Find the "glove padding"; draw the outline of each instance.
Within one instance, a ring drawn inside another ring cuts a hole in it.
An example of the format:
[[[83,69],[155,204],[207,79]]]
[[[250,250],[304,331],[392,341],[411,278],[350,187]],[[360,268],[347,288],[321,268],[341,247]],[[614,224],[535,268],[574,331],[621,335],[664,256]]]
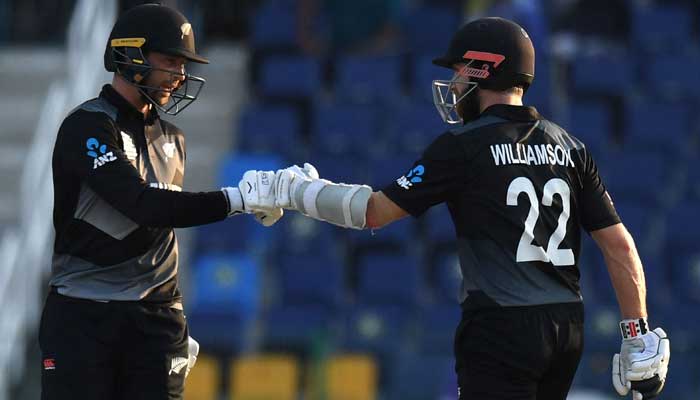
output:
[[[282,208],[275,208],[270,211],[265,212],[259,211],[254,213],[256,221],[266,227],[269,227],[275,224],[278,220],[282,218],[284,211]]]
[[[295,193],[302,183],[319,179],[319,174],[315,167],[309,163],[305,163],[303,169],[296,165],[283,169],[277,171],[275,175],[276,189],[276,199],[275,206],[290,209],[298,209],[295,198]]]
[[[242,197],[245,213],[254,213],[259,211],[270,212],[275,208],[275,173],[272,171],[262,171],[250,170],[245,172],[238,185]]]
[[[186,378],[196,363],[196,362],[200,347],[198,342],[190,336],[188,336],[188,362],[187,367],[185,373],[185,378]]]
[[[623,396],[632,391],[634,400],[644,400],[656,398],[662,390],[664,386],[670,359],[670,342],[663,328],[657,328],[652,331],[637,337],[623,340],[620,353],[614,355],[612,369],[613,385],[618,393]]]

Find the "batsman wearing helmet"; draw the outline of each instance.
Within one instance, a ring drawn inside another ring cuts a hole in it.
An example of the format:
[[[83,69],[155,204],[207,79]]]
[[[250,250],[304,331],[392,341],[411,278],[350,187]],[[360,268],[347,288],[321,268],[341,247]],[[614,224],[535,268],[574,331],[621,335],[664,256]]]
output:
[[[208,59],[196,54],[192,26],[176,9],[150,4],[131,8],[117,19],[107,43],[104,58],[105,69],[114,73],[112,83],[104,86],[98,97],[82,103],[64,119],[57,136],[53,156],[55,242],[49,292],[43,309],[39,338],[42,355],[42,399],[75,399],[96,400],[119,399],[181,399],[185,375],[194,362],[199,346],[189,338],[178,285],[178,246],[173,228],[194,226],[222,220],[228,216],[252,211],[245,205],[246,199],[272,188],[274,174],[257,182],[242,181],[243,191],[233,186],[210,192],[182,192],[185,162],[185,141],[183,131],[159,118],[159,112],[177,114],[195,101],[205,80],[188,74],[185,68],[187,62],[208,63]],[[271,225],[283,215],[280,208],[270,212],[256,213],[256,219],[265,225]]]
[[[534,47],[527,33],[516,23],[500,18],[483,18],[464,25],[452,38],[447,53],[433,62],[452,71],[451,79],[433,81],[434,102],[441,117],[454,127],[436,138],[405,175],[376,193],[369,186],[338,184],[321,179],[311,164],[277,171],[274,192],[276,206],[297,210],[313,218],[355,229],[378,228],[407,215],[419,216],[431,207],[446,202],[455,226],[463,282],[461,297],[462,319],[457,329],[454,347],[460,399],[554,400],[566,399],[583,350],[583,305],[579,285],[580,227],[594,238],[604,255],[621,310],[622,351],[613,357],[613,385],[621,396],[633,392],[634,400],[655,398],[663,387],[670,355],[669,340],[661,328],[651,330],[647,322],[644,272],[632,238],[621,222],[586,145],[521,102],[535,76]],[[270,210],[262,205],[248,204],[253,209]],[[267,173],[250,171],[246,175]]]

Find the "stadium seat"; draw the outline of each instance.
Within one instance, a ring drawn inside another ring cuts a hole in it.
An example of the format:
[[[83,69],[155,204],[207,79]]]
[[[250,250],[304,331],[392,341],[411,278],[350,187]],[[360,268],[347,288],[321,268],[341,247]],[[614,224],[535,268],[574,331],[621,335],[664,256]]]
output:
[[[258,86],[259,92],[265,97],[276,97],[310,99],[321,90],[321,66],[319,61],[310,57],[290,55],[267,56],[262,62]]]
[[[264,349],[289,352],[301,355],[308,355],[314,345],[328,337],[336,335],[341,323],[340,319],[336,317],[337,313],[331,307],[320,304],[278,304],[271,307],[263,313],[263,331],[261,345]]]
[[[644,67],[644,81],[649,83],[651,91],[655,95],[673,99],[690,100],[697,100],[699,96],[696,89],[700,84],[700,77],[697,71],[700,70],[700,58],[696,55],[677,54],[669,53],[645,60]]]
[[[612,200],[617,201],[635,202],[651,207],[663,204],[669,201],[670,175],[666,158],[660,153],[648,151],[644,152],[638,152],[621,150],[617,153],[611,155],[605,164],[605,168],[600,171]]]
[[[271,261],[277,265],[299,258],[313,263],[320,262],[325,262],[330,259],[337,259],[342,243],[339,243],[338,237],[341,229],[325,222],[318,221],[295,212],[287,212],[284,216],[273,228],[278,231],[277,237],[285,239],[270,244],[270,249],[275,251]],[[326,174],[321,176],[326,179]]]
[[[379,305],[381,304],[392,305],[410,308],[411,306],[419,304],[424,280],[423,272],[417,260],[413,257],[391,254],[367,254],[359,260],[358,267],[359,281],[357,294],[363,303]]]
[[[453,222],[448,208],[446,204],[439,204],[432,207],[426,212],[422,218],[425,224],[426,230],[427,241],[434,246],[455,249],[456,233],[455,226]]]
[[[436,43],[442,43],[453,35],[458,28],[460,22],[458,14],[449,8],[437,6],[429,6],[427,2],[425,6],[415,7],[409,11],[402,21],[403,32],[405,33],[405,43],[409,44],[405,50],[410,52],[415,55],[429,55],[434,58],[436,49]],[[434,23],[424,23],[427,21],[434,21]]]
[[[432,80],[450,80],[453,75],[452,71],[448,69],[434,65],[432,61],[436,56],[432,54],[428,55],[418,56],[414,58],[413,71],[411,80],[412,92],[412,97],[420,104],[434,107],[433,99],[432,84]]]
[[[344,322],[345,326],[341,349],[353,352],[369,352],[376,356],[383,372],[411,339],[411,329],[415,315],[413,311],[399,306],[369,306],[361,304],[348,310]]]
[[[419,317],[420,327],[418,334],[418,347],[421,351],[435,355],[452,356],[454,349],[454,338],[455,332],[459,324],[461,316],[461,309],[458,303],[436,303],[422,309]]]
[[[569,122],[565,127],[568,132],[583,142],[591,151],[595,156],[608,147],[612,139],[612,127],[611,112],[610,108],[607,104],[599,102],[587,102],[575,101],[575,103],[571,108]]]
[[[246,331],[257,316],[260,302],[259,295],[261,288],[260,265],[251,257],[244,254],[208,254],[200,257],[191,269],[191,295],[189,296],[188,319],[192,334],[206,348],[214,348],[226,351],[234,351],[244,346]]]
[[[281,301],[286,304],[313,304],[324,305],[331,308],[339,306],[344,293],[344,275],[345,271],[343,261],[338,257],[329,258],[309,253],[307,257],[297,257],[286,260],[278,266],[280,273],[279,279],[280,283]]]
[[[220,363],[215,357],[199,353],[195,367],[190,372],[185,382],[184,398],[188,400],[218,400],[220,391],[222,376],[222,371]]]
[[[450,383],[454,385],[451,391],[453,395],[457,393],[457,387],[453,382],[455,376],[453,355],[435,355],[430,352],[416,354],[407,352],[403,354],[400,360],[392,371],[388,390],[390,399],[413,400],[438,399],[444,394],[445,384]]]
[[[242,110],[239,120],[236,135],[236,149],[241,152],[260,154],[273,154],[284,155],[288,158],[294,158],[301,149],[302,141],[299,115],[296,109],[292,107],[274,106],[259,104],[251,104]],[[250,165],[249,168],[261,169],[259,167]]]
[[[633,6],[631,17],[631,33],[633,45],[638,51],[651,52],[665,52],[671,49],[677,50],[689,45],[694,34],[693,23],[693,13],[688,9],[680,5],[672,5],[660,3],[654,6]]]
[[[685,252],[675,255],[675,260],[672,264],[672,275],[673,280],[674,294],[679,301],[685,300],[694,302],[696,304],[700,304],[700,250],[689,252]]]
[[[313,153],[309,160],[317,169],[321,177],[337,183],[360,184],[366,184],[369,180],[369,161],[364,157],[353,154],[336,154],[338,155]]]
[[[402,63],[400,58],[396,56],[345,56],[339,58],[335,66],[336,76],[335,94],[339,98],[358,103],[387,102],[395,101],[402,93],[401,71]]]
[[[324,372],[326,379],[326,398],[330,400],[373,400],[377,398],[379,377],[378,376],[379,371],[372,357],[368,355],[360,354],[342,354],[329,357],[324,364]]]
[[[438,256],[431,259],[432,275],[434,298],[435,302],[441,305],[459,305],[462,285],[462,275],[458,255],[454,252],[439,253]]]
[[[297,360],[289,356],[278,354],[267,354],[240,357],[232,360],[229,378],[230,385],[229,400],[293,400],[297,399],[300,372]]]
[[[251,32],[250,36],[251,46],[256,49],[275,50],[287,50],[297,48],[296,37],[297,32],[296,21],[296,11],[294,2],[276,1],[266,1],[257,9],[251,20]]]
[[[408,103],[397,103],[392,113],[392,118],[388,120],[389,125],[388,130],[388,141],[391,145],[389,151],[395,154],[400,153],[414,154],[416,158],[425,151],[429,144],[437,138],[437,137],[451,128],[449,124],[444,123],[435,107],[432,103],[424,102],[412,102]],[[425,85],[424,90],[429,91],[429,86]]]
[[[655,102],[651,101],[629,100],[625,106],[625,134],[624,141],[625,149],[633,149],[663,151],[672,158],[676,158],[688,149],[691,129],[690,125],[692,109],[690,104],[684,103]]]
[[[579,56],[572,63],[573,72],[572,77],[573,88],[576,94],[595,94],[616,96],[626,92],[633,87],[635,74],[634,66],[627,57],[621,56]]]
[[[697,251],[698,242],[697,242],[700,223],[700,206],[697,202],[687,201],[677,205],[670,210],[667,216],[666,228],[667,234],[667,243],[666,254],[670,255],[683,254]]]
[[[368,106],[331,103],[316,103],[313,113],[312,154],[319,154],[349,156],[347,155],[364,156],[369,152],[373,150],[373,143],[381,140],[381,132],[379,128],[377,109]]]

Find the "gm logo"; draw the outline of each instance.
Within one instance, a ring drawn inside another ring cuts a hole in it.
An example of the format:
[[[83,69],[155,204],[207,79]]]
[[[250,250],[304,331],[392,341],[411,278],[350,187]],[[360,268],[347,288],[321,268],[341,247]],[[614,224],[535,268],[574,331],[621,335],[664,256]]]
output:
[[[95,138],[89,138],[86,143],[87,150],[87,154],[94,159],[93,168],[94,169],[107,163],[113,161],[117,159],[113,154],[113,152],[106,152],[107,148],[104,144],[100,145],[99,141]]]
[[[399,186],[407,190],[415,184],[423,182],[422,176],[424,175],[425,169],[423,165],[418,165],[410,170],[408,174],[403,176],[396,181]]]

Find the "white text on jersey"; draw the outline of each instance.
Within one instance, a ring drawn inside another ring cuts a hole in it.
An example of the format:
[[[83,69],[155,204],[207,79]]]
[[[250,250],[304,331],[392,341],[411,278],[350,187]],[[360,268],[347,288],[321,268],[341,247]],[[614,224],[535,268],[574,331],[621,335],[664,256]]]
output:
[[[517,143],[515,144],[503,144],[491,145],[490,149],[496,166],[503,165],[519,164],[534,165],[543,165],[548,164],[575,167],[571,155],[571,150],[565,150],[562,146],[549,144],[531,145]]]

